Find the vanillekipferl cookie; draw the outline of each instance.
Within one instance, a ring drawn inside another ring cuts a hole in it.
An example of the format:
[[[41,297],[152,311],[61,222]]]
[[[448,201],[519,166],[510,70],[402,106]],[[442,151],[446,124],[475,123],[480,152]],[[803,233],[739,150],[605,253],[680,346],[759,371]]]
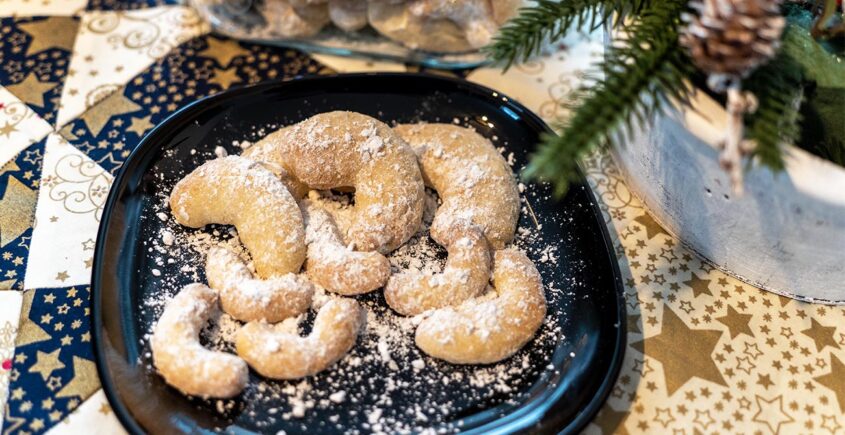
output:
[[[424,186],[414,151],[389,126],[374,118],[354,112],[337,111],[320,114],[272,133],[245,151],[244,155],[255,160],[278,166],[286,176],[313,189],[354,188],[354,220],[344,236],[345,241],[360,251],[378,251],[384,254],[389,253],[405,242],[419,229],[424,205]]]
[[[168,202],[176,222],[195,229],[212,223],[233,225],[252,262],[231,249],[216,246],[207,250],[205,275],[211,288],[198,283],[187,286],[168,302],[152,333],[151,342],[154,365],[168,383],[186,394],[218,398],[234,397],[247,385],[248,366],[266,378],[291,380],[312,376],[334,365],[354,347],[367,320],[363,308],[351,297],[383,288],[386,302],[398,314],[415,317],[414,344],[428,356],[455,364],[491,364],[508,358],[530,341],[541,327],[546,314],[546,298],[540,274],[526,254],[510,245],[514,238],[520,209],[519,191],[511,168],[491,142],[470,129],[448,124],[411,124],[392,127],[360,113],[338,111],[320,114],[270,133],[240,156],[221,157],[207,162],[176,183]],[[391,266],[387,256],[421,231],[426,186],[436,191],[440,201],[430,227],[430,237],[447,250],[446,264],[420,271]],[[200,332],[218,306],[234,320],[233,343],[236,355],[204,348],[199,341]],[[352,190],[355,200],[341,212],[317,201],[329,189]],[[281,323],[319,306],[311,331],[304,336]],[[323,289],[334,294],[326,304]],[[334,217],[344,215],[342,229]],[[203,371],[199,382],[195,370]]]

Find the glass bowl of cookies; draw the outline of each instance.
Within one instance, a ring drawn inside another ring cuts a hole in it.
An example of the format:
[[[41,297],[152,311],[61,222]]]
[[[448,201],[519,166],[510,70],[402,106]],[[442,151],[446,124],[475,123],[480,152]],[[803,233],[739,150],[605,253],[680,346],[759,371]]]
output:
[[[516,15],[524,0],[189,0],[189,2],[216,31],[229,37],[290,47],[310,52],[397,61],[437,68],[470,68],[483,64],[486,59],[479,49],[490,43],[501,26],[509,19]]]

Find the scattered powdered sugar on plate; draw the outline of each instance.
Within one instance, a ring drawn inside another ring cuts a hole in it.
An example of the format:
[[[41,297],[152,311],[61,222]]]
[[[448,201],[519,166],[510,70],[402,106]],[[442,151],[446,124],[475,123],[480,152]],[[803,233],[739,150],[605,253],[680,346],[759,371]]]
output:
[[[482,366],[460,366],[433,359],[422,353],[414,344],[414,331],[422,317],[401,317],[387,307],[380,290],[356,298],[367,311],[367,323],[352,351],[327,370],[309,378],[293,381],[269,380],[251,372],[249,385],[239,398],[227,400],[190,399],[196,406],[219,414],[227,421],[250,421],[255,430],[276,431],[283,427],[287,432],[402,433],[433,431],[452,432],[460,429],[463,418],[486,409],[518,405],[531,385],[549,378],[557,369],[550,363],[552,354],[563,337],[562,326],[567,320],[564,307],[571,292],[562,291],[572,283],[547,281],[563,256],[554,240],[545,241],[540,230],[542,222],[534,215],[529,202],[538,199],[530,186],[519,184],[523,203],[516,245],[525,250],[543,273],[550,310],[535,340],[511,358],[497,364]],[[199,230],[179,226],[169,213],[167,195],[175,182],[185,174],[156,173],[162,189],[142,213],[142,225],[149,238],[142,242],[141,252],[150,268],[144,276],[142,322],[148,328],[142,342],[146,350],[140,359],[154,375],[148,340],[150,330],[169,299],[183,286],[191,282],[205,282],[204,265],[206,252],[213,246],[224,246],[249,259],[237,238],[237,232],[232,226],[214,225]],[[394,272],[407,269],[433,273],[442,270],[446,251],[428,236],[428,227],[438,204],[436,193],[427,190],[425,223],[416,236],[388,256]],[[241,323],[222,313],[217,313],[204,331],[200,341],[211,349],[234,352],[234,336]],[[332,214],[343,232],[349,219],[348,212],[353,200],[349,195],[336,192],[313,192],[308,198]],[[318,288],[311,311],[300,318],[286,321],[286,327],[295,328],[302,334],[308,333],[317,309],[333,296]],[[198,163],[224,153],[219,151],[194,153]],[[233,155],[250,145],[245,141],[226,146]],[[376,144],[369,144],[368,152],[377,149]]]

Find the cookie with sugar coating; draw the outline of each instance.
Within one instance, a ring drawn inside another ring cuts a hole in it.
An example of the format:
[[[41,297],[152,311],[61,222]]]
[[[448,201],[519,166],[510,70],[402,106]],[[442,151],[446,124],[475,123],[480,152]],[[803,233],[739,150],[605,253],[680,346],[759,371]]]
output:
[[[496,295],[492,298],[471,299],[459,306],[443,308],[435,311],[420,323],[415,334],[415,341],[418,347],[430,356],[457,364],[490,364],[508,358],[530,341],[543,322],[546,312],[546,300],[540,275],[533,263],[523,252],[511,248],[495,252],[493,279]]]
[[[369,23],[380,33],[413,49],[444,53],[458,53],[471,51],[474,47],[468,42],[463,29],[456,23],[447,19],[433,19],[415,14],[411,10],[407,2],[399,2],[392,0],[373,0],[369,2],[368,15]]]
[[[313,285],[303,276],[291,273],[264,279],[256,278],[241,258],[233,251],[220,247],[213,247],[208,251],[205,270],[209,286],[219,292],[220,304],[224,312],[241,321],[263,320],[273,323],[301,314],[310,307],[314,290]]]
[[[456,24],[461,30],[464,37],[473,48],[480,48],[489,44],[499,28],[499,23],[496,22],[492,4],[496,1],[486,0],[411,0],[408,7],[413,15],[428,20],[447,20]]]
[[[329,0],[328,3],[330,17],[333,24],[346,31],[355,31],[364,28],[368,23],[367,18],[368,2],[363,0]]]
[[[420,227],[424,204],[424,187],[416,157],[410,147],[384,123],[374,118],[356,112],[336,111],[319,114],[270,134],[244,152],[244,156],[272,164],[289,177],[313,189],[354,188],[353,218],[347,233],[342,235],[345,243],[360,251],[377,250],[385,255],[407,241]]]
[[[238,395],[248,382],[248,366],[241,358],[231,354],[206,349],[199,343],[199,333],[217,307],[217,295],[214,291],[202,284],[190,284],[182,289],[175,297],[168,302],[163,313],[155,325],[150,341],[154,365],[166,382],[185,394],[211,398],[228,398]]]
[[[356,295],[370,292],[383,286],[387,281],[391,271],[388,259],[377,251],[362,252],[353,250],[343,244],[335,222],[327,211],[321,209],[309,200],[305,200],[301,203],[306,222],[306,240],[307,246],[306,273],[311,281],[331,292],[343,295]]]
[[[257,4],[262,13],[267,19],[267,29],[277,36],[285,38],[306,37],[315,35],[330,21],[328,7],[324,4],[319,4],[306,0],[266,0]]]
[[[237,353],[255,370],[262,375],[274,379],[297,379],[315,374],[327,368],[342,358],[354,345],[365,320],[363,311],[357,302],[351,299],[335,299],[325,304],[318,312],[311,334],[303,337],[294,332],[280,331],[272,325],[262,322],[249,322],[237,332],[235,342]]]
[[[433,309],[459,304],[482,293],[488,285],[492,260],[489,246],[482,232],[476,226],[465,230],[465,235],[455,238],[447,247],[448,257],[443,272],[428,275],[417,272],[407,271],[391,275],[384,289],[384,296],[389,306],[400,314],[411,316]]]
[[[186,176],[175,185],[171,193],[169,202],[172,214],[178,223],[193,228],[199,228],[212,223],[235,225],[241,241],[250,253],[258,275],[265,278],[299,272],[305,258],[306,250],[303,219],[298,205],[286,187],[271,170],[252,160],[238,156],[229,156],[208,161]]]
[[[412,147],[419,157],[420,166],[425,183],[436,190],[442,202],[435,215],[431,228],[431,235],[440,244],[446,246],[452,237],[460,237],[464,232],[454,230],[462,225],[476,225],[481,228],[493,248],[503,249],[514,237],[520,210],[519,193],[514,175],[509,165],[490,141],[470,129],[450,124],[400,124],[393,129]]]

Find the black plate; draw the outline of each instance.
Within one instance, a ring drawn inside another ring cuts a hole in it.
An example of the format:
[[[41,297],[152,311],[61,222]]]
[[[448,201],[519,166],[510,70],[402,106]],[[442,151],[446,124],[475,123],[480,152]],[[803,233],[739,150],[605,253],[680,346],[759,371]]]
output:
[[[507,387],[484,385],[475,389],[466,380],[498,368],[458,367],[428,359],[415,350],[404,355],[393,355],[401,373],[392,375],[407,385],[392,392],[388,402],[366,404],[369,389],[392,391],[381,382],[389,369],[386,364],[361,365],[353,376],[341,380],[347,391],[363,394],[363,402],[332,404],[327,409],[317,406],[301,418],[282,419],[291,408],[286,398],[257,402],[252,388],[244,397],[227,403],[229,409],[218,410],[215,402],[184,397],[164,383],[149,366],[148,344],[144,337],[160,311],[142,306],[145,300],[162,290],[162,276],[182,285],[193,281],[176,266],[158,264],[148,245],[166,223],[156,217],[156,207],[180,177],[214,155],[212,150],[220,144],[234,153],[233,141],[256,139],[269,130],[261,127],[289,124],[320,112],[341,109],[366,113],[388,122],[436,121],[461,123],[494,140],[514,162],[515,171],[522,168],[539,135],[550,130],[528,109],[489,89],[460,80],[424,75],[398,74],[359,74],[334,77],[320,77],[265,84],[225,92],[189,105],[155,128],[135,150],[116,177],[105,208],[96,249],[93,273],[94,340],[101,383],[117,416],[131,433],[144,433],[221,431],[286,433],[389,430],[396,427],[369,425],[364,410],[377,405],[383,416],[400,425],[407,416],[409,429],[418,430],[421,425],[471,432],[578,432],[599,410],[616,379],[624,353],[625,311],[618,269],[597,203],[585,183],[575,184],[564,199],[552,199],[548,186],[526,183],[524,211],[519,226],[533,228],[536,234],[522,244],[536,263],[549,289],[549,318],[540,335],[502,367],[513,369]],[[383,310],[384,302],[379,292],[360,298],[376,310]],[[419,408],[421,400],[430,420],[417,420],[402,411]],[[310,380],[315,390],[332,388],[323,372]],[[352,353],[359,356],[375,348],[363,337]],[[425,371],[410,371],[412,359],[424,358]],[[541,258],[538,238],[557,261]],[[450,407],[442,413],[434,409],[447,401]],[[441,376],[453,378],[452,383],[438,382]],[[253,372],[251,383],[260,381]]]

